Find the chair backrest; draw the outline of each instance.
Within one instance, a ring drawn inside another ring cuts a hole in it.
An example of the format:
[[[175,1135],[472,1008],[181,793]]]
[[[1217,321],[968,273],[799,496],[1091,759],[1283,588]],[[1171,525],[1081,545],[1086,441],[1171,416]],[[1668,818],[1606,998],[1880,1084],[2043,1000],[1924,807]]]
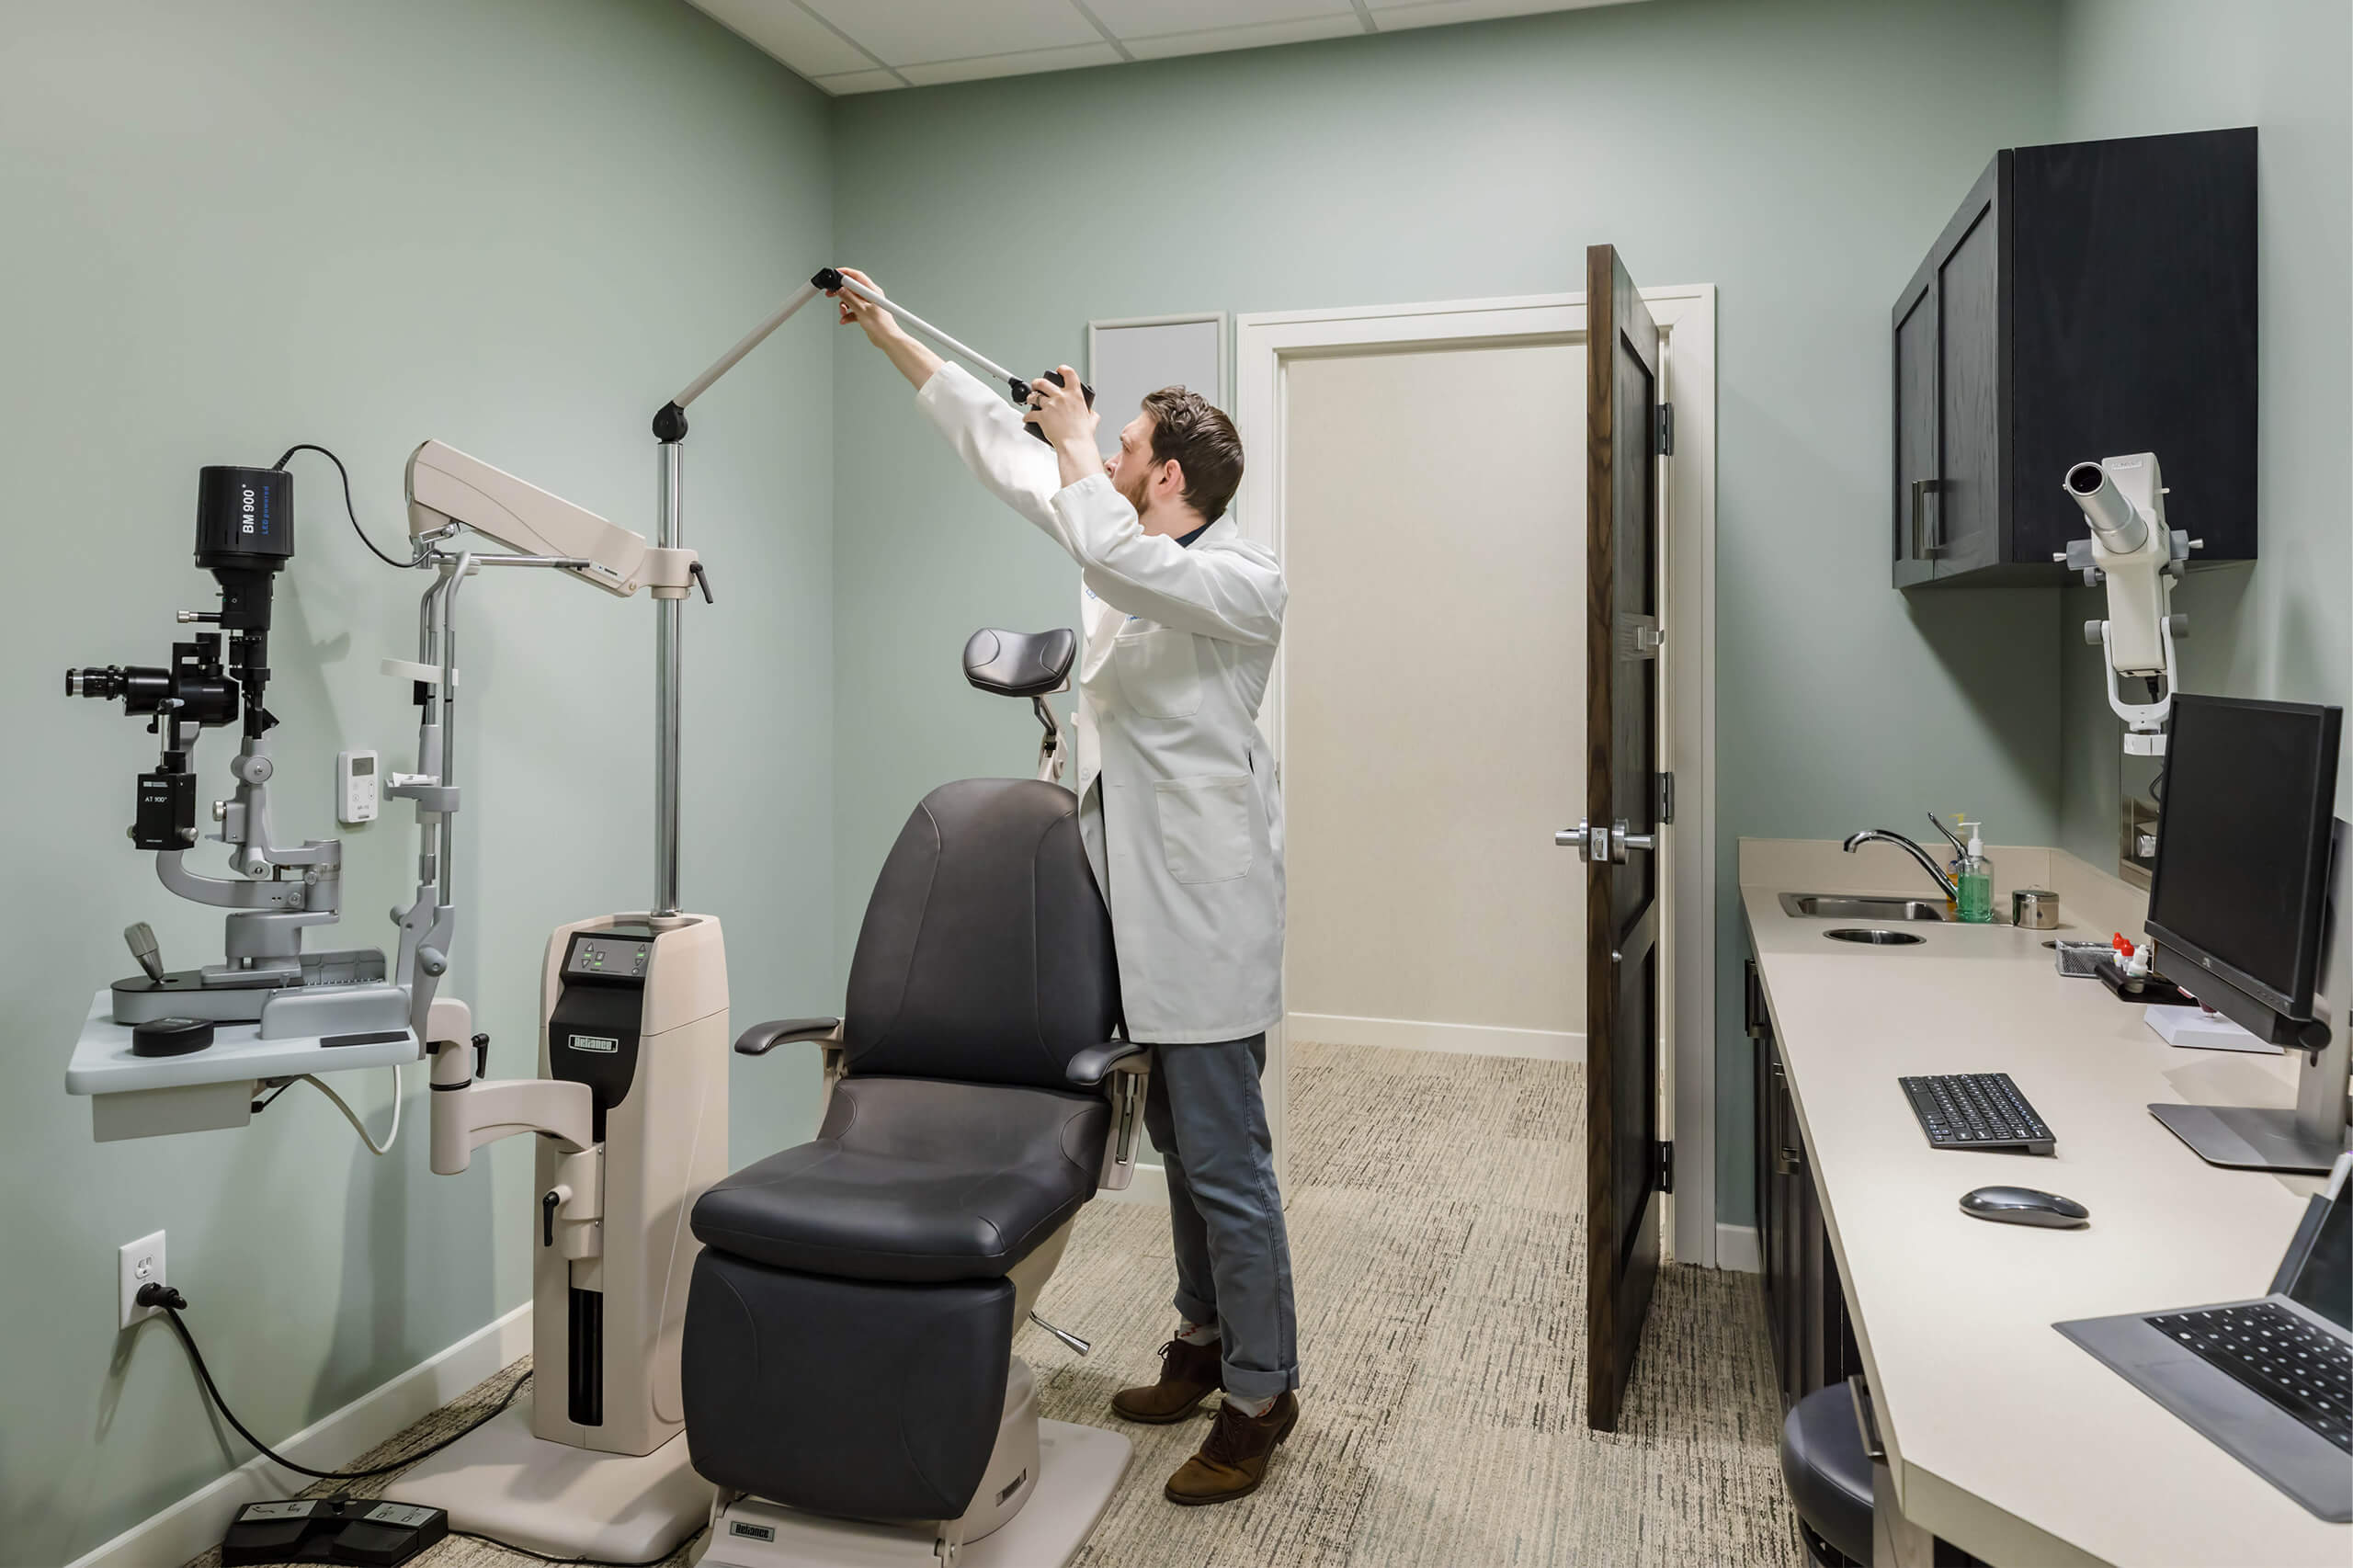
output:
[[[1037,780],[983,778],[952,782],[934,790],[911,813],[877,879],[858,939],[847,992],[843,1037],[848,1072],[1063,1088],[1069,1058],[1112,1037],[1121,1015],[1109,915],[1084,853],[1076,799],[1065,788]]]

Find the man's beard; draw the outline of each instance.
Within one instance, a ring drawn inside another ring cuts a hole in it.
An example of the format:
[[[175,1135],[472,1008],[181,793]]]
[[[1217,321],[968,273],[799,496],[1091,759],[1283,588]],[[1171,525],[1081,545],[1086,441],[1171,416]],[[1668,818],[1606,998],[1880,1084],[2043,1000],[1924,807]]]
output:
[[[1115,491],[1131,505],[1141,519],[1144,513],[1148,494],[1148,482],[1140,478],[1130,486],[1121,484],[1117,479],[1113,480]]]

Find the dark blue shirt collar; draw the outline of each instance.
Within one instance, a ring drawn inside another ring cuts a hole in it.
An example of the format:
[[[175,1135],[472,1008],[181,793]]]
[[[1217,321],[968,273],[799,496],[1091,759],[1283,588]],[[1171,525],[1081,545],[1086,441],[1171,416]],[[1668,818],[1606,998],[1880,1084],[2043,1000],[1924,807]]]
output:
[[[1182,547],[1188,548],[1199,539],[1214,523],[1204,523],[1202,526],[1182,536],[1177,536],[1176,542]]]

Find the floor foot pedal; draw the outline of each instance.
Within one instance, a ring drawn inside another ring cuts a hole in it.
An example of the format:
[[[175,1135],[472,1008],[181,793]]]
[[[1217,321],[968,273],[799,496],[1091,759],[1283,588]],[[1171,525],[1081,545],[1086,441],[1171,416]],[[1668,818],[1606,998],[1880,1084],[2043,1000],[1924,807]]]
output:
[[[449,1515],[442,1509],[382,1499],[332,1497],[250,1504],[240,1509],[224,1537],[221,1557],[225,1568],[244,1565],[318,1562],[372,1565],[376,1568],[395,1568],[448,1537]]]

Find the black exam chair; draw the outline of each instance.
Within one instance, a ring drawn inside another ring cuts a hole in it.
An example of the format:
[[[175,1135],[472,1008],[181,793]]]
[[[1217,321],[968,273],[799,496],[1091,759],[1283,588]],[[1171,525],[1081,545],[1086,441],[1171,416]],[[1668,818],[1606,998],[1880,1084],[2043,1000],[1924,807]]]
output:
[[[1872,1561],[1873,1520],[1872,1462],[1867,1451],[1852,1388],[1843,1381],[1817,1390],[1796,1402],[1785,1417],[1779,1450],[1783,1473],[1809,1555],[1817,1568],[1857,1568]]]
[[[1121,1015],[1108,915],[1084,855],[1075,797],[1053,782],[989,778],[941,785],[915,808],[878,876],[854,953],[844,1017],[767,1022],[744,1032],[735,1049],[753,1056],[796,1040],[823,1045],[826,1097],[816,1139],[753,1164],[709,1188],[690,1215],[699,1241],[682,1346],[684,1416],[693,1467],[720,1488],[709,1564],[955,1563],[1053,1568],[1083,1544],[1126,1466],[1130,1444],[1116,1433],[1039,1420],[1030,1369],[1011,1355],[1011,1339],[1063,1252],[1078,1210],[1102,1185],[1124,1187],[1131,1175],[1148,1053],[1113,1037]],[[1033,698],[1063,683],[1075,645],[1067,631],[1029,640],[1000,632],[967,658],[975,686]],[[1004,681],[1043,642],[1021,681]]]

